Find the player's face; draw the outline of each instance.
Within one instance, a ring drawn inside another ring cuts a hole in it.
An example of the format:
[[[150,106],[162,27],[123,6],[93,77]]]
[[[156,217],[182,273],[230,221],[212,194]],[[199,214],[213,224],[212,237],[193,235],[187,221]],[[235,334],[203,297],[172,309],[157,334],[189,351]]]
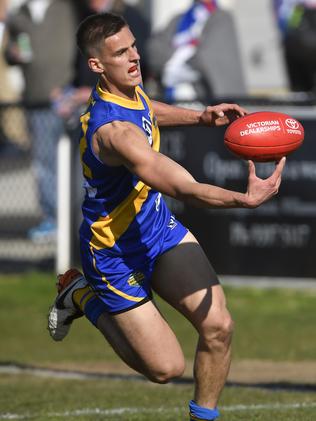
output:
[[[114,35],[105,39],[104,46],[100,55],[100,62],[103,67],[103,76],[108,89],[113,93],[125,92],[127,90],[133,90],[136,86],[142,82],[140,67],[140,57],[137,51],[135,39],[129,28],[126,25],[121,31]]]

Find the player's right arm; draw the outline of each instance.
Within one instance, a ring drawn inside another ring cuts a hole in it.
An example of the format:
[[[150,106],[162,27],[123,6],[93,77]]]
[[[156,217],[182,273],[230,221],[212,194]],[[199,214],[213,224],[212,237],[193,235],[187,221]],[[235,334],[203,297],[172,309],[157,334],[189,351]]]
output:
[[[131,123],[115,121],[99,128],[93,138],[93,148],[95,153],[101,161],[108,165],[113,166],[123,165],[147,185],[160,192],[176,199],[201,207],[208,207],[227,208],[240,207],[253,208],[258,206],[269,199],[278,192],[285,160],[280,161],[272,175],[266,181],[256,177],[254,164],[249,161],[249,172],[248,187],[246,193],[236,192],[208,184],[197,182],[189,172],[173,160],[151,148],[145,135],[138,127]]]
[[[178,126],[199,125],[213,127],[218,127],[226,125],[238,118],[247,114],[246,110],[237,104],[224,103],[212,106],[208,106],[203,110],[196,110],[172,105],[156,101],[151,101],[159,127],[166,126]]]

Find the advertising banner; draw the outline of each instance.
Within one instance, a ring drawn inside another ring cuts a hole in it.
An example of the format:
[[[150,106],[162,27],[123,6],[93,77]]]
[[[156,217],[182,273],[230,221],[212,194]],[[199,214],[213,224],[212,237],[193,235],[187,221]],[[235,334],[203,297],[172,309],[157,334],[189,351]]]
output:
[[[316,143],[315,139],[316,123],[315,119],[292,115],[299,119],[305,130],[305,139],[301,148],[288,157],[279,194],[268,202],[256,209],[199,209],[185,205],[174,200],[168,201],[179,220],[187,226],[198,239],[216,270],[219,274],[238,275],[292,277],[316,277]],[[225,147],[223,139],[225,128],[186,127],[162,130],[162,151],[184,166],[194,176],[197,181],[243,192],[246,191],[248,174],[247,163],[231,154]],[[256,163],[256,169],[258,177],[267,178],[273,171],[275,163]],[[279,109],[278,111],[286,113],[288,111]]]

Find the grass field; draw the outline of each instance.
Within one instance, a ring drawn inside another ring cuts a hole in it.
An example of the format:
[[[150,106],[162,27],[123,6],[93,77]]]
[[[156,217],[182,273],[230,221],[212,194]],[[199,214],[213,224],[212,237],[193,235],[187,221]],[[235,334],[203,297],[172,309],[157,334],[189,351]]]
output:
[[[185,320],[164,303],[158,303],[175,330],[183,347],[188,364],[188,369],[182,382],[163,385],[152,384],[125,367],[99,334],[83,319],[76,321],[69,336],[61,343],[53,343],[46,330],[46,318],[47,308],[55,296],[54,275],[35,273],[30,273],[22,276],[0,276],[1,303],[0,310],[1,343],[0,348],[0,420],[9,419],[56,420],[87,420],[174,421],[187,420],[186,405],[192,394],[192,385],[191,369],[196,338],[195,332]],[[230,309],[236,324],[232,370],[220,403],[223,421],[299,420],[316,421],[316,337],[315,332],[316,318],[315,305],[316,291],[272,289],[225,288]],[[36,372],[33,368],[42,368]]]

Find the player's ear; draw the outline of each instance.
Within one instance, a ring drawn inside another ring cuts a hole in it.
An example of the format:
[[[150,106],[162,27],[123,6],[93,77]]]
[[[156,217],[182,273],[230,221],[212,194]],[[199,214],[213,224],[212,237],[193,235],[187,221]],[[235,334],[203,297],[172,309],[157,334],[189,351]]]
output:
[[[102,64],[98,58],[94,57],[90,57],[88,60],[88,65],[90,69],[94,72],[99,73],[103,73],[104,69],[103,65]]]

